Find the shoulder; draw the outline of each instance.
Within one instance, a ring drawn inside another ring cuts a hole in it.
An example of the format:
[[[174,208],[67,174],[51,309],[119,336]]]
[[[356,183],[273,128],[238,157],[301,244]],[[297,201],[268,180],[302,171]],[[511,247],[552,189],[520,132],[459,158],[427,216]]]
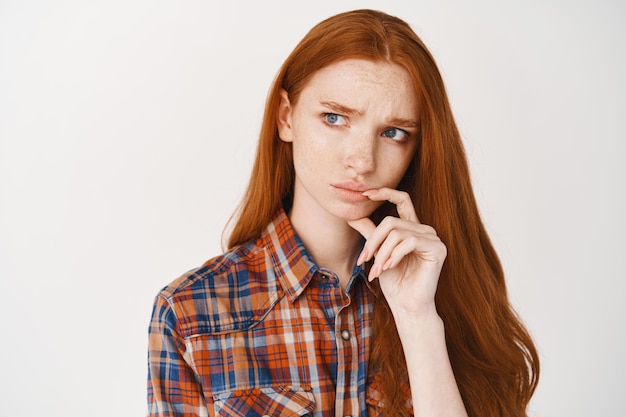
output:
[[[276,278],[272,257],[266,248],[253,242],[236,248],[226,253],[211,259],[201,266],[187,272],[162,289],[157,296],[157,303],[166,304],[170,314],[174,316],[178,333],[185,338],[196,334],[219,333],[246,329],[256,323],[283,294],[282,288]]]

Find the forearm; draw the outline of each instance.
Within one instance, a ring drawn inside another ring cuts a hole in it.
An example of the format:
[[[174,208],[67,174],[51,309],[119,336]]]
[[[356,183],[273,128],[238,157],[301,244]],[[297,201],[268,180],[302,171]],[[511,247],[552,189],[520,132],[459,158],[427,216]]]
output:
[[[411,389],[415,417],[466,417],[467,415],[451,366],[446,345],[444,324],[433,308],[433,312],[418,315],[400,314],[393,314],[405,354]]]

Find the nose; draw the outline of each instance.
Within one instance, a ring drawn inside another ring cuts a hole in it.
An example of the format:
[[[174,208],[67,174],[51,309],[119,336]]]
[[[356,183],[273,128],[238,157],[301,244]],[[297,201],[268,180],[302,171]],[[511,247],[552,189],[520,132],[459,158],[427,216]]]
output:
[[[362,139],[360,140],[351,140],[346,147],[344,157],[344,165],[346,169],[352,169],[356,174],[361,175],[374,171],[375,167],[375,159],[376,143],[375,138]]]

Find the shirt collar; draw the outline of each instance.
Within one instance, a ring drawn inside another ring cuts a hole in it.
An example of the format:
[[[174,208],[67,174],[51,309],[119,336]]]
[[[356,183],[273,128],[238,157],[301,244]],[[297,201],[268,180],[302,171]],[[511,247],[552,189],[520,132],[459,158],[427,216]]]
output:
[[[296,300],[309,283],[314,275],[320,268],[312,259],[294,230],[284,210],[281,208],[266,228],[261,237],[272,261],[277,278],[291,302]],[[377,292],[368,281],[365,265],[354,267],[352,277],[348,285],[347,292],[352,287],[356,278],[362,279],[369,290],[376,294]]]
[[[292,303],[296,300],[310,281],[316,271],[319,267],[314,263],[308,255],[301,241],[296,235],[286,214],[282,208],[281,208],[268,225],[261,237],[270,256],[271,256],[277,278]]]

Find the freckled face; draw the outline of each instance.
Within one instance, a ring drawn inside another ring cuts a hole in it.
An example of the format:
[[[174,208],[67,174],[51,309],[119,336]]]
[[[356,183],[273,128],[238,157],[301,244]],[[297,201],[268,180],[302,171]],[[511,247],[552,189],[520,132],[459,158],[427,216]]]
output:
[[[332,64],[316,72],[303,88],[297,102],[291,103],[283,91],[279,115],[279,132],[281,140],[292,143],[295,172],[294,199],[292,212],[297,210],[316,221],[331,217],[352,220],[368,216],[380,205],[360,195],[364,190],[384,187],[396,188],[413,158],[417,145],[417,132],[418,108],[411,79],[406,70],[395,64],[357,59],[347,59]]]

